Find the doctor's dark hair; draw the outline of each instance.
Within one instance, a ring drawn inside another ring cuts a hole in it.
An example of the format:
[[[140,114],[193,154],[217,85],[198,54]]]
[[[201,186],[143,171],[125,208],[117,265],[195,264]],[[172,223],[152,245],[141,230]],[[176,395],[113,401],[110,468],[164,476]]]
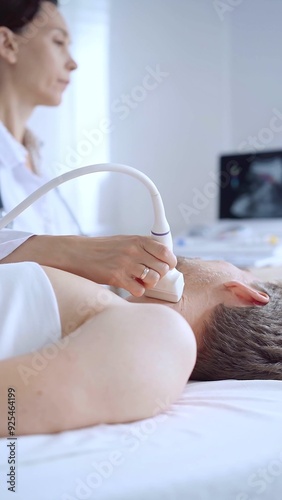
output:
[[[43,3],[47,2],[51,3],[56,6],[58,6],[58,0],[0,0],[0,26],[6,27],[15,33],[20,33],[24,28],[28,24],[33,20],[40,10]]]

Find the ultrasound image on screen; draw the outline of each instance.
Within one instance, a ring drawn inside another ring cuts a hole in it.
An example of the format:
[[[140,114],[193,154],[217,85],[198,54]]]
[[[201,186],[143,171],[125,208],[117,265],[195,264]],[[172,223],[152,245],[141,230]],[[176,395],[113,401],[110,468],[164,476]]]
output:
[[[282,151],[277,152],[265,153],[221,157],[220,204],[220,218],[271,218],[282,217]]]

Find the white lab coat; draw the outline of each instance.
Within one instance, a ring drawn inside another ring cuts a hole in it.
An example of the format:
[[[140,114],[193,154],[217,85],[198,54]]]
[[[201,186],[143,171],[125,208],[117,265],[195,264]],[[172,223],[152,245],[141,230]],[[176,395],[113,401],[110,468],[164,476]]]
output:
[[[7,213],[30,194],[50,179],[40,174],[40,142],[30,131],[26,130],[25,141],[26,147],[17,142],[4,125],[0,121],[0,190],[4,211]],[[63,197],[58,190],[53,190],[45,195],[14,220],[12,229],[14,231],[4,230],[0,231],[0,259],[12,252],[32,234],[48,234],[52,235],[61,234],[80,234],[80,230],[75,211]],[[27,151],[31,154],[36,171],[39,175],[32,172],[26,167],[26,159]],[[27,234],[22,234],[18,231],[23,231]]]

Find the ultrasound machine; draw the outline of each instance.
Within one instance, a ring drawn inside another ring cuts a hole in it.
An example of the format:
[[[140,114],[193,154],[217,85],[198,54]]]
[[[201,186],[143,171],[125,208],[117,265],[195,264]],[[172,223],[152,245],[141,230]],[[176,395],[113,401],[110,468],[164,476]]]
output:
[[[199,257],[205,259],[223,259],[242,267],[272,265],[282,264],[282,150],[274,150],[266,152],[252,152],[241,154],[220,155],[217,174],[218,196],[218,214],[216,223],[196,225],[185,230],[174,239],[174,250],[176,254],[188,257]]]

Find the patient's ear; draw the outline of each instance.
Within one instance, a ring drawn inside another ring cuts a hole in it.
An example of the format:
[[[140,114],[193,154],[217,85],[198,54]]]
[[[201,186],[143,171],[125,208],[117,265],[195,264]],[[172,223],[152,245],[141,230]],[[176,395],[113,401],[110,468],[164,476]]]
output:
[[[242,283],[242,282],[234,280],[226,283],[224,283],[225,288],[230,292],[236,296],[237,298],[241,299],[243,304],[250,305],[266,305],[269,301],[269,297],[267,293],[258,290],[254,287],[250,285]]]

